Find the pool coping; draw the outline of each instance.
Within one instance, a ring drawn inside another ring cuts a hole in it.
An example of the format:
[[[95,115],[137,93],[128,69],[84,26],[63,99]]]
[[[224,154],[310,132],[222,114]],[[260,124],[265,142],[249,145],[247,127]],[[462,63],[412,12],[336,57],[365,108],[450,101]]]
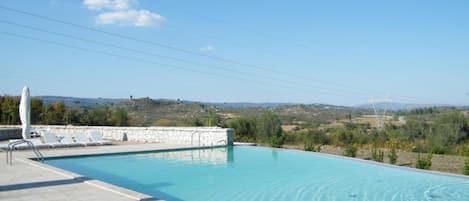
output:
[[[162,199],[160,199],[154,196],[149,195],[129,189],[105,182],[98,179],[88,178],[83,175],[78,174],[70,171],[55,167],[38,161],[36,157],[27,157],[23,158],[19,158],[15,159],[15,160],[52,172],[71,179],[82,179],[85,184],[91,185],[106,191],[121,195],[130,199],[141,201],[154,201],[152,200],[165,201]],[[72,158],[81,157],[88,157],[110,155],[116,155],[139,154],[143,153],[164,152],[175,151],[194,150],[215,148],[228,147],[225,145],[218,145],[216,146],[209,146],[187,147],[166,148],[158,149],[145,150],[133,151],[123,151],[107,153],[100,153],[92,154],[94,153],[84,154],[68,154],[46,157],[45,156],[44,160],[49,159]]]
[[[99,188],[106,191],[121,195],[130,199],[141,201],[146,200],[152,200],[165,201],[152,196],[121,187],[108,183],[102,181],[97,179],[90,178],[90,180],[83,179],[83,183]],[[16,160],[33,166],[38,167],[44,170],[50,171],[60,175],[71,179],[86,178],[82,175],[69,171],[62,169],[43,163],[28,158],[24,159],[16,159]]]
[[[218,145],[216,146],[210,146],[190,147],[169,148],[163,149],[142,150],[136,151],[124,151],[120,152],[104,153],[100,153],[92,154],[94,153],[86,154],[76,154],[66,155],[50,156],[42,158],[45,160],[50,159],[73,158],[82,157],[107,156],[118,155],[141,154],[157,152],[180,151],[189,150],[207,149],[214,148],[228,147],[225,145]],[[33,157],[31,158],[27,158],[29,159],[37,162],[37,158]]]

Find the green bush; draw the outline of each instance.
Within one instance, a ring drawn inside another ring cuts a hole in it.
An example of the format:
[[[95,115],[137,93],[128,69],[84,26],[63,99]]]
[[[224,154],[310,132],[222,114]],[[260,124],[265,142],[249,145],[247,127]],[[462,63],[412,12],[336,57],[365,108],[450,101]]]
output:
[[[437,145],[430,147],[430,148],[429,152],[435,154],[446,154],[448,150],[447,149],[449,148],[442,146],[444,145]]]
[[[343,154],[344,156],[351,157],[356,157],[357,149],[354,145],[349,145],[347,146],[346,146],[344,151]]]
[[[422,158],[421,159],[420,152],[418,155],[416,164],[416,168],[421,169],[427,169],[427,170],[431,168],[432,162],[432,154],[428,154],[426,157]]]
[[[388,157],[391,164],[396,164],[397,162],[398,155],[397,154],[395,149],[393,147],[389,153],[388,152]]]
[[[269,146],[276,147],[281,147],[285,140],[285,136],[281,127],[282,124],[279,118],[274,112],[270,111],[266,111],[257,119],[256,124],[256,139],[259,143],[268,144]]]
[[[373,161],[382,162],[384,161],[384,152],[380,150],[374,149],[371,150],[372,158]]]
[[[314,144],[310,143],[305,143],[304,145],[304,149],[305,151],[320,152],[321,148],[321,146],[319,145],[315,146]]]
[[[469,175],[469,158],[465,163],[463,171],[464,176],[465,175]]]
[[[269,140],[269,145],[272,147],[277,148],[281,148],[285,140],[285,138],[282,134],[282,136],[271,136]]]
[[[308,130],[308,131],[302,134],[304,145],[304,150],[307,151],[320,152],[321,146],[325,141],[326,136],[325,136],[324,132],[317,130]]]

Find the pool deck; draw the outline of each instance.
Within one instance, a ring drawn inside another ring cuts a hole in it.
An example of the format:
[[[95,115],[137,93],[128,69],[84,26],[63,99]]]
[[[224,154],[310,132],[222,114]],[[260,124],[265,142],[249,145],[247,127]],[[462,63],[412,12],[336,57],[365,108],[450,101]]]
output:
[[[0,200],[24,201],[29,200],[68,200],[72,201],[97,200],[107,200],[120,201],[141,200],[143,201],[160,200],[151,196],[136,192],[92,179],[28,159],[36,157],[31,150],[25,150],[23,151],[15,151],[13,154],[13,165],[6,164],[6,151],[0,151]],[[45,157],[51,157],[80,155],[103,154],[126,152],[133,152],[159,150],[168,150],[186,148],[191,148],[191,146],[185,145],[149,144],[129,144],[125,145],[96,146],[67,148],[45,149],[40,150]]]

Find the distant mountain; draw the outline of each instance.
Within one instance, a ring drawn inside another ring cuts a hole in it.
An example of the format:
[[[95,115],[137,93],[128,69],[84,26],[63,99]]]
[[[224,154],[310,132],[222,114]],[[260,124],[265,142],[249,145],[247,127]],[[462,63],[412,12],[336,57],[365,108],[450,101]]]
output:
[[[251,108],[276,108],[288,106],[298,106],[305,105],[319,107],[340,109],[349,108],[364,109],[368,110],[373,109],[372,104],[361,104],[350,107],[338,106],[331,105],[325,104],[309,104],[291,103],[271,102],[261,103],[239,102],[227,102],[223,103],[217,102],[204,102],[180,100],[162,99],[151,99],[153,100],[163,102],[175,102],[187,104],[200,104],[220,108],[230,108],[234,109]],[[76,107],[101,106],[110,106],[128,101],[129,99],[96,98],[65,97],[58,96],[38,96],[34,98],[39,98],[43,100],[44,104],[47,105],[52,102],[64,102],[67,106]],[[384,103],[376,103],[376,108],[380,110],[384,109],[385,105],[389,111],[406,111],[415,109],[419,108],[432,107],[452,107],[451,105],[437,104],[414,104],[400,103],[394,102],[396,103],[388,103],[387,105]]]
[[[452,105],[438,104],[418,104],[398,103],[386,103],[382,102],[380,103],[375,103],[375,105],[376,109],[381,110],[385,109],[386,107],[388,111],[407,111],[420,108],[437,107],[453,107]],[[354,107],[358,108],[367,109],[373,109],[373,105],[371,103],[367,104],[362,104],[354,106]]]
[[[204,102],[203,104],[211,106],[213,106],[221,108],[269,108],[285,106],[299,105],[301,104],[295,103],[258,103],[240,102],[224,103],[220,103]]]
[[[112,105],[120,103],[125,101],[129,101],[129,99],[121,99],[99,98],[85,98],[73,97],[51,96],[38,96],[34,98],[39,98],[43,100],[44,104],[47,105],[52,102],[64,102],[68,106],[95,106]],[[203,104],[208,106],[212,106],[222,108],[271,108],[285,106],[302,105],[297,103],[260,103],[238,102],[225,103],[209,102],[202,102],[194,101],[163,99],[153,99],[153,100],[165,102],[173,102],[171,101],[189,104]]]
[[[84,107],[93,106],[98,106],[113,105],[127,100],[129,99],[119,99],[99,98],[85,98],[71,97],[51,96],[37,96],[33,98],[38,98],[42,100],[45,105],[47,105],[53,102],[62,102],[71,107],[77,107],[86,106]]]
[[[323,104],[307,104],[285,103],[250,103],[246,102],[230,103],[215,103],[177,100],[161,99],[140,98],[128,99],[87,98],[51,96],[37,96],[42,99],[45,105],[58,101],[63,102],[70,107],[108,106],[112,109],[122,109],[128,112],[131,125],[147,126],[154,125],[166,126],[189,125],[200,124],[206,118],[210,110],[214,111],[222,117],[227,119],[241,116],[250,118],[256,117],[266,111],[271,110],[278,114],[282,121],[289,123],[297,124],[303,122],[315,122],[318,124],[338,119],[344,118],[350,114],[357,115],[370,113],[370,110],[342,106],[338,106]]]

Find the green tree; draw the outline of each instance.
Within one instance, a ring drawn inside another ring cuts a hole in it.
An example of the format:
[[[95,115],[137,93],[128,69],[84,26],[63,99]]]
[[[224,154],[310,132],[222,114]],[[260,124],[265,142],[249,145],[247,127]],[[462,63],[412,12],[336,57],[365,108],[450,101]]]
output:
[[[449,146],[460,143],[468,138],[468,132],[467,134],[468,129],[467,120],[461,112],[457,111],[453,111],[444,114],[440,117],[434,122],[434,137],[441,141],[443,146]]]
[[[262,114],[257,121],[256,138],[258,142],[268,144],[273,147],[281,147],[285,139],[281,126],[281,122],[277,115],[275,114],[271,111],[267,111]]]
[[[208,113],[208,114],[205,125],[206,126],[212,127],[213,126],[217,126],[219,123],[220,118],[219,117],[213,110],[209,110]]]
[[[188,125],[190,126],[201,127],[199,126],[204,126],[203,121],[198,118],[195,118],[187,120],[188,121]]]
[[[86,116],[85,118],[81,118],[85,120],[86,120],[85,125],[96,126],[107,126],[111,125],[110,121],[110,111],[108,107],[92,107],[87,110],[85,114]]]
[[[242,117],[237,117],[239,118],[232,119],[228,121],[226,127],[233,128],[235,132],[235,136],[234,137],[235,141],[254,142],[256,141],[256,123],[255,119],[251,119]]]
[[[33,98],[31,100],[31,113],[30,117],[31,119],[31,123],[34,124],[42,123],[42,117],[45,110],[45,108],[41,99]]]
[[[79,124],[80,120],[80,115],[81,115],[77,109],[68,109],[65,111],[64,118],[64,123],[68,125],[74,125]]]
[[[18,124],[20,123],[19,114],[19,107],[20,99],[16,97],[4,96],[2,99],[2,106],[1,104],[2,115],[1,119],[3,124]]]
[[[129,121],[128,115],[126,111],[122,109],[118,109],[112,113],[111,122],[112,122],[114,126],[127,126],[128,124],[128,119]]]
[[[53,102],[48,105],[43,116],[43,121],[45,124],[52,125],[63,125],[64,123],[64,116],[66,111],[66,107],[64,103],[62,102]]]

